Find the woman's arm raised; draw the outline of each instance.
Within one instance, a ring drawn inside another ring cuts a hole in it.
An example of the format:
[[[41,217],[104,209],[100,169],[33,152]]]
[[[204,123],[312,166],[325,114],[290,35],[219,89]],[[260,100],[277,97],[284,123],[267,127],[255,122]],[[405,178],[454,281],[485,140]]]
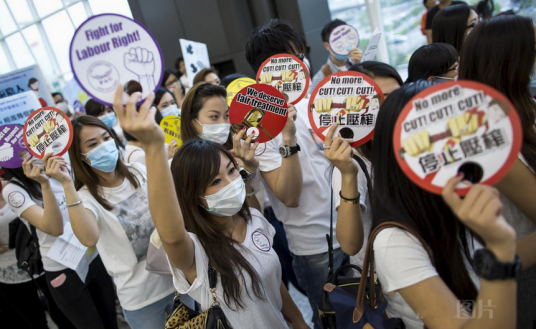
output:
[[[194,244],[186,230],[180,207],[177,198],[171,173],[168,164],[167,154],[164,148],[164,133],[154,120],[156,109],[152,105],[155,95],[151,93],[145,100],[137,113],[136,104],[141,97],[141,92],[134,93],[129,97],[126,107],[122,103],[123,88],[121,84],[116,92],[114,108],[122,128],[141,142],[145,151],[148,181],[148,191],[150,212],[169,259],[172,265],[184,272],[189,280],[195,277],[195,271]]]

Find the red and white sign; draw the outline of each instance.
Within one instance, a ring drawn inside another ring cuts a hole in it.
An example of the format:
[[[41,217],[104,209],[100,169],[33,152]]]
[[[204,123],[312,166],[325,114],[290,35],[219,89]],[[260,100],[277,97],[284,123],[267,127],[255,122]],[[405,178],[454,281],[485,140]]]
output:
[[[459,81],[442,83],[427,89],[415,96],[405,107],[398,118],[394,131],[393,144],[398,163],[407,176],[420,187],[433,193],[439,194],[449,179],[461,172],[467,181],[488,185],[494,185],[508,172],[518,157],[522,144],[522,130],[518,114],[507,98],[496,90],[483,84],[470,81]],[[470,187],[466,182],[460,182],[455,191],[460,195],[465,195]]]
[[[24,142],[29,152],[34,156],[41,159],[47,154],[51,152],[55,155],[61,156],[67,152],[72,142],[73,132],[71,123],[64,112],[54,107],[44,107],[33,112],[28,118],[25,123],[23,131]]]
[[[253,141],[266,142],[277,136],[283,129],[286,123],[288,114],[288,107],[283,95],[278,90],[271,86],[263,84],[254,84],[241,89],[235,96],[231,104],[229,112],[229,118],[232,129],[236,134],[245,127],[248,133],[243,137],[245,138],[253,133],[254,137]]]
[[[306,94],[308,92],[310,80],[309,76],[309,72],[306,66],[301,60],[294,56],[289,54],[277,54],[267,59],[258,70],[256,79],[258,83],[267,84],[273,86],[283,94],[287,102],[293,105],[297,104]]]
[[[369,77],[361,73],[349,71],[335,73],[325,78],[315,88],[309,100],[308,113],[311,126],[316,135],[324,141],[330,126],[334,123],[338,124],[336,134],[340,132],[343,138],[351,140],[351,147],[362,145],[373,137],[376,120],[380,106],[384,99],[383,93],[377,84]]]

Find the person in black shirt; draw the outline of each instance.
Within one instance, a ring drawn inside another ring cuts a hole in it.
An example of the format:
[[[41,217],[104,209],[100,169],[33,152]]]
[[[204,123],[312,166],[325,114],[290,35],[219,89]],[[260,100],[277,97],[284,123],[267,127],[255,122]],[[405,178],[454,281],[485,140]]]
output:
[[[432,43],[432,24],[433,20],[439,11],[449,6],[453,5],[462,4],[467,4],[463,1],[441,0],[439,0],[439,4],[438,4],[430,9],[428,11],[426,19],[425,31],[427,38],[427,40],[428,44]]]

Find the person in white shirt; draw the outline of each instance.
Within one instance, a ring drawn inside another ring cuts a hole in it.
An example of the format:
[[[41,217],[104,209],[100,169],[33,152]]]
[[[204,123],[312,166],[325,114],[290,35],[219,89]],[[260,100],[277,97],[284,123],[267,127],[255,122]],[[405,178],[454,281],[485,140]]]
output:
[[[173,286],[171,278],[146,271],[146,259],[150,236],[154,229],[147,198],[147,179],[145,167],[137,163],[126,165],[119,157],[118,145],[109,128],[94,116],[82,116],[72,121],[73,133],[73,141],[69,151],[74,177],[74,184],[70,175],[62,171],[54,171],[49,175],[61,182],[64,190],[73,232],[83,245],[90,247],[97,247],[108,272],[113,278],[120,303],[124,311],[126,321],[134,329],[163,327],[166,317],[173,310]]]
[[[264,153],[258,156],[260,170],[267,187],[267,193],[277,218],[282,222],[286,232],[290,251],[293,258],[293,267],[300,286],[306,291],[313,313],[313,319],[316,329],[322,327],[318,311],[318,306],[328,275],[328,245],[325,234],[329,234],[331,206],[330,199],[330,163],[325,157],[321,147],[317,145],[308,117],[307,99],[303,99],[295,105],[295,120],[288,120],[283,132],[267,143]],[[277,20],[272,20],[267,25],[257,28],[252,34],[246,46],[246,57],[253,70],[257,71],[264,61],[275,54],[288,53],[302,59],[304,55],[299,53],[303,48],[303,41],[290,24]],[[334,233],[333,246],[334,269],[348,262],[348,257],[341,249]],[[245,133],[239,132],[234,138],[239,141]],[[333,211],[333,220],[336,228],[337,214]]]
[[[92,259],[84,282],[80,277],[77,272],[48,257],[47,254],[59,236],[63,234],[64,227],[70,220],[68,205],[60,182],[50,177],[52,168],[57,168],[69,176],[66,161],[59,157],[51,157],[52,153],[48,153],[42,160],[28,156],[24,160],[21,168],[8,169],[3,167],[5,177],[11,180],[1,193],[11,209],[30,229],[29,224],[33,225],[36,230],[48,288],[58,307],[76,328],[117,328],[117,321],[115,309],[115,297],[108,292],[113,290],[113,284],[103,265],[101,258],[94,249],[88,253],[93,252],[96,257]]]
[[[516,316],[516,279],[521,265],[516,257],[516,233],[502,215],[502,205],[498,191],[491,187],[464,182],[472,186],[463,200],[454,190],[456,185],[463,180],[463,174],[451,178],[443,190],[442,196],[425,191],[410,180],[398,165],[393,147],[393,134],[398,117],[407,103],[417,94],[433,84],[425,81],[420,81],[402,87],[391,94],[384,102],[378,115],[372,149],[372,159],[374,179],[373,222],[371,230],[384,221],[396,221],[412,228],[423,240],[425,245],[421,244],[416,236],[399,228],[387,228],[380,231],[373,244],[375,269],[385,297],[388,303],[386,312],[387,316],[401,318],[408,329],[437,328],[471,328],[515,328]],[[472,236],[477,235],[485,242],[486,249],[482,249]],[[504,276],[497,272],[488,270],[492,268],[498,268],[510,273]],[[481,259],[487,261],[476,261],[477,257]],[[488,314],[491,308],[493,315]]]
[[[200,303],[202,311],[208,309],[214,300],[209,288],[208,273],[209,264],[218,274],[218,284],[215,292],[216,298],[231,326],[235,328],[288,328],[282,314],[291,319],[293,328],[308,328],[300,313],[281,281],[281,271],[279,261],[272,247],[274,230],[259,212],[249,208],[245,199],[245,185],[233,156],[220,144],[200,139],[191,140],[182,146],[174,157],[170,171],[163,146],[164,134],[154,121],[155,110],[150,107],[154,95],[149,95],[137,114],[135,105],[141,94],[132,94],[125,109],[121,101],[122,86],[118,86],[115,103],[123,129],[142,142],[147,155],[149,202],[151,213],[172,268],[175,286],[179,293],[186,293]],[[246,163],[255,167],[259,164],[254,155],[256,146],[249,148]]]

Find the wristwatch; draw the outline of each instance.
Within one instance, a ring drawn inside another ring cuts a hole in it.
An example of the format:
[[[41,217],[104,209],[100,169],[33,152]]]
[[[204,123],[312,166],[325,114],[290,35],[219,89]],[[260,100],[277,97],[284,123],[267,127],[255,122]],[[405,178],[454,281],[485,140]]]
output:
[[[520,258],[516,255],[515,259],[513,263],[502,263],[498,261],[494,253],[488,249],[484,248],[485,249],[480,249],[475,252],[473,262],[473,267],[477,276],[486,280],[503,280],[516,278],[521,269],[522,263]]]
[[[242,167],[240,167],[239,172],[243,179],[243,180],[247,181],[252,179],[256,177],[256,172],[252,173],[250,172],[246,169]]]
[[[290,147],[286,145],[280,145],[279,148],[279,152],[283,158],[286,158],[296,153],[301,150],[300,146],[296,142],[296,145],[292,147]]]

